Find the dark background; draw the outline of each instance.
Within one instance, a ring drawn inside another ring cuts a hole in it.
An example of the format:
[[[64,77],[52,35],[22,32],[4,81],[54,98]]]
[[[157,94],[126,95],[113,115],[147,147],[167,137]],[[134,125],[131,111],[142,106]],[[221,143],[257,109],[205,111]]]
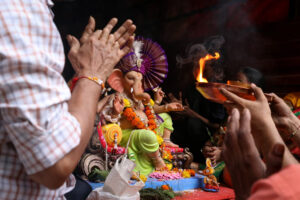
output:
[[[79,37],[88,21],[90,15],[95,17],[97,24],[97,28],[101,29],[113,16],[119,18],[119,24],[128,18],[132,19],[137,26],[136,34],[151,38],[159,43],[167,53],[169,65],[169,76],[162,86],[167,90],[172,91],[184,88],[182,73],[178,73],[176,66],[176,55],[184,55],[186,47],[194,43],[201,43],[210,36],[217,35],[223,35],[226,40],[221,55],[224,60],[224,68],[229,80],[239,67],[250,66],[256,68],[264,73],[266,80],[266,91],[272,91],[282,96],[289,92],[300,91],[300,1],[294,0],[171,0],[75,0],[56,2],[53,10],[55,17],[55,21],[60,32],[67,52],[69,48],[64,37],[69,33]],[[67,81],[72,77],[73,71],[68,61],[63,74]]]

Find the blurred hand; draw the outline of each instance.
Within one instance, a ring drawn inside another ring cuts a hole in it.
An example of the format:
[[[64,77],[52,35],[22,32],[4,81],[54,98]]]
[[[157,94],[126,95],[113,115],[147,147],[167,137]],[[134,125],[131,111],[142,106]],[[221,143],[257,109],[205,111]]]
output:
[[[179,95],[179,99],[176,98],[173,93],[169,93],[168,96],[168,97],[170,101],[168,102],[174,102],[178,103],[183,104],[182,97],[182,93],[180,90]]]
[[[290,109],[288,105],[284,102],[284,100],[277,96],[277,95],[273,93],[268,95],[272,97],[272,101],[270,102],[270,106],[272,113],[272,117],[275,124],[279,131],[284,134],[287,135],[293,132],[296,127],[297,129],[297,122],[299,122],[299,120],[293,113]]]
[[[169,99],[171,103],[176,103],[181,105],[182,109],[181,108],[180,112],[177,112],[177,115],[187,117],[185,116],[197,118],[198,114],[195,112],[190,108],[188,103],[186,99],[185,101],[185,105],[183,106],[182,96],[182,92],[179,92],[179,98],[177,99],[174,95],[173,93],[169,93],[168,96]]]
[[[215,164],[221,160],[221,155],[222,151],[220,147],[212,146],[204,146],[202,150],[202,152],[205,158],[210,158],[212,163],[212,165],[217,165]]]
[[[67,39],[70,46],[70,50],[68,56],[71,63],[75,71],[78,76],[95,76],[105,81],[112,71],[114,67],[123,56],[129,52],[132,46],[134,38],[133,33],[136,27],[133,25],[131,20],[125,21],[119,29],[113,34],[111,34],[111,30],[113,29],[117,22],[116,18],[111,19],[107,25],[105,26],[103,30],[95,30],[95,21],[93,17],[90,17],[90,19],[79,42],[74,36],[68,35]]]
[[[234,109],[228,119],[227,129],[227,133],[225,136],[222,157],[224,160],[231,176],[237,200],[246,199],[249,197],[251,188],[254,182],[262,178],[264,178],[280,170],[282,165],[283,157],[285,148],[283,144],[278,143],[273,146],[271,150],[266,159],[266,166],[261,159],[253,138],[251,134],[251,128],[250,123],[251,119],[249,109],[244,109],[241,114],[237,109]]]

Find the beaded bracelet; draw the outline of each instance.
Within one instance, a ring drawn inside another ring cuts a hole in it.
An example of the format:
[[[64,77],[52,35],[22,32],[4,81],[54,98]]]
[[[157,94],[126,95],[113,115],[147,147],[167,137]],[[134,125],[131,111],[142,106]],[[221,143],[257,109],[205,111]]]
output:
[[[72,93],[73,89],[75,86],[78,80],[83,79],[81,78],[85,78],[92,81],[96,83],[100,86],[101,86],[102,89],[104,89],[104,82],[100,79],[96,77],[85,76],[81,76],[79,77],[74,77],[72,80],[72,82],[70,88],[70,89]]]
[[[300,126],[298,126],[289,136],[288,138],[289,140],[293,138],[300,129]]]
[[[160,105],[161,103],[161,102],[157,100],[156,99],[155,104]]]

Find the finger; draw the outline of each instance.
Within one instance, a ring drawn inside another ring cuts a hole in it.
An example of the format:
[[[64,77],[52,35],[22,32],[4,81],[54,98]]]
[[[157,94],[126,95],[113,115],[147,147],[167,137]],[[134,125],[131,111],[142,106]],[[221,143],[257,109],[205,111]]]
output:
[[[267,157],[266,166],[267,164],[267,170],[266,175],[268,176],[273,174],[281,170],[282,166],[283,159],[285,148],[283,144],[277,143],[272,148],[272,149]]]
[[[99,41],[102,41],[106,43],[108,39],[109,35],[111,32],[111,31],[115,25],[116,25],[118,20],[116,19],[118,18],[112,18],[109,22],[104,28],[101,36],[99,39],[101,40]]]
[[[107,44],[111,45],[115,44],[115,39],[113,34],[110,34],[108,39]],[[118,43],[117,41],[116,43]]]
[[[213,152],[207,152],[207,155],[210,157],[212,157],[216,154]]]
[[[127,42],[125,47],[121,49],[121,58],[127,54],[131,51],[134,39],[134,38],[132,35],[128,40],[128,42]],[[119,44],[120,46],[122,45],[120,44]]]
[[[67,40],[70,47],[70,51],[73,51],[71,52],[76,53],[80,47],[80,45],[79,41],[76,39],[77,38],[71,35],[67,35]]]
[[[216,151],[218,148],[216,146],[212,146],[214,147],[211,147],[213,151]]]
[[[179,101],[182,102],[182,92],[180,90],[179,95]]]
[[[271,93],[266,95],[270,96],[271,102],[270,101],[271,105],[284,103],[285,104],[284,100],[279,97],[274,93]]]
[[[91,37],[97,40],[99,39],[102,33],[102,30],[96,30],[95,32],[91,34]]]
[[[274,93],[268,93],[270,94],[266,94],[272,97],[272,102],[275,101],[273,102],[279,103],[282,99],[279,97]]]
[[[81,38],[80,39],[80,43],[85,43],[89,37],[90,37],[93,32],[94,32],[96,23],[94,18],[91,16],[90,15],[89,21],[87,25],[88,26],[86,26]]]
[[[130,30],[131,25],[133,24],[132,20],[129,19],[127,20],[119,27],[117,31],[114,32],[114,35],[117,41],[129,28]]]
[[[136,29],[136,26],[135,25],[131,25],[127,32],[120,37],[117,41],[118,41],[121,47],[125,45],[130,37],[133,37],[134,39],[134,35],[133,34]]]
[[[178,111],[179,110],[183,110],[183,108],[182,104],[178,103],[177,106]]]
[[[245,105],[247,101],[248,100],[245,100],[241,98],[234,94],[235,93],[230,92],[224,88],[221,88],[220,90],[225,97],[227,97],[227,99],[233,103],[240,105],[244,107],[243,105]]]
[[[233,149],[237,150],[238,149],[237,138],[237,133],[239,129],[239,125],[240,115],[238,110],[234,108],[232,111],[231,115],[229,118],[227,126],[228,127],[227,132],[227,133],[225,136],[225,141],[224,141],[226,146],[230,148],[227,149]]]
[[[251,83],[251,89],[252,89],[257,100],[266,100],[266,98],[261,88],[257,87],[254,83]]]
[[[254,139],[251,133],[251,127],[250,123],[251,119],[251,115],[248,109],[244,109],[242,112],[240,122],[240,129],[238,133],[238,139],[241,152],[245,155],[249,154],[249,152],[253,154],[252,155],[259,157],[259,153],[256,147]]]
[[[113,44],[113,48],[116,49],[120,49],[119,43],[117,42],[116,42]]]

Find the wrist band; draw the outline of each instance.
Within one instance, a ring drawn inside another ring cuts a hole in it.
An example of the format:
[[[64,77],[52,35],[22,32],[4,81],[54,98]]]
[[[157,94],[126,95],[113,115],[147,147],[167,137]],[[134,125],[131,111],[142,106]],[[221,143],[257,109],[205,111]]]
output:
[[[79,76],[81,77],[76,77],[72,79],[72,82],[70,88],[71,92],[72,92],[78,80],[83,79],[81,78],[85,78],[94,82],[100,86],[101,86],[102,89],[104,89],[104,82],[100,79],[96,77],[84,76]]]
[[[169,104],[165,104],[164,107],[165,111],[168,112],[170,111],[167,109],[167,105]]]

